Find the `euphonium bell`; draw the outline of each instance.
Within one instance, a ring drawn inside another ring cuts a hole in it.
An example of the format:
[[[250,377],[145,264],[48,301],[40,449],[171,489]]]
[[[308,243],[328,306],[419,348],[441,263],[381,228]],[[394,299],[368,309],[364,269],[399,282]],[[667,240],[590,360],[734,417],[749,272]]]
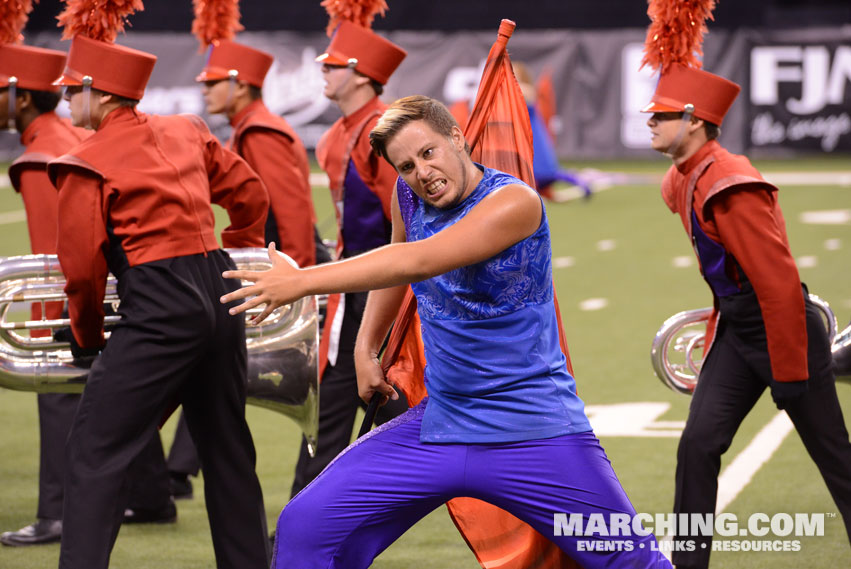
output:
[[[37,320],[14,319],[13,306],[18,305],[29,314],[30,305],[35,302],[65,301],[64,280],[56,255],[28,255],[0,259],[0,387],[24,391],[47,392],[83,392],[87,370],[73,366],[71,353],[67,343],[55,341],[52,337],[31,337],[27,331],[42,329],[55,329],[71,325],[69,319]],[[316,297],[307,297],[278,309],[259,326],[247,326],[248,372],[247,394],[249,403],[274,410],[293,419],[303,431],[312,455],[315,450],[318,430],[318,347],[319,317]],[[272,267],[266,250],[261,248],[227,249],[238,268],[246,270],[264,270]],[[117,304],[116,279],[110,275],[105,302]],[[119,320],[121,316],[111,315],[104,320],[106,326]],[[259,313],[260,308],[247,311],[246,320]]]
[[[651,348],[651,361],[656,375],[666,386],[680,393],[691,395],[696,387],[702,362],[706,324],[712,313],[712,308],[703,308],[678,313],[666,320],[657,332]],[[851,381],[851,324],[839,333],[835,316],[827,302],[813,294],[809,294],[810,299],[822,314],[831,344],[832,356],[837,379]]]

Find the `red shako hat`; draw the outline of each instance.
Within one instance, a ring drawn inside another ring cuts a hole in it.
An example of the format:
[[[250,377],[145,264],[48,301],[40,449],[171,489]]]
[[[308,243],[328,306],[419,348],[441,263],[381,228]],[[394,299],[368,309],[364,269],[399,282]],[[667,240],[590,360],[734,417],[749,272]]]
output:
[[[233,76],[239,80],[259,88],[263,85],[264,79],[274,60],[272,55],[257,49],[229,40],[214,40],[208,49],[207,60],[204,68],[200,74],[196,77],[196,81],[201,82],[211,80],[227,79]]]
[[[61,75],[66,61],[66,53],[59,51],[31,46],[15,45],[0,45],[0,87],[8,87],[13,78],[17,88],[39,91],[58,91],[59,87],[52,84]]]
[[[207,53],[204,68],[196,78],[197,82],[235,78],[259,88],[263,85],[264,79],[274,60],[272,55],[257,49],[232,41],[236,33],[244,29],[240,22],[239,0],[193,0],[195,16],[192,26],[192,31],[199,40],[202,51],[206,49]]]
[[[643,108],[642,112],[683,112],[687,105],[692,105],[694,109],[693,116],[720,125],[741,89],[739,85],[720,76],[701,70],[674,63],[661,76],[655,92],[650,103]]]
[[[706,30],[705,19],[712,19],[715,0],[649,0],[648,15],[651,21],[645,42],[645,54],[641,66],[648,65],[660,71],[660,78],[655,92],[649,104],[643,108],[641,112],[690,112],[696,117],[720,125],[741,89],[739,85],[722,77],[700,69],[701,43]]]
[[[22,33],[33,7],[33,0],[15,0],[0,4],[0,87],[11,87],[39,91],[57,91],[58,87],[52,85],[53,81],[60,75],[65,64],[65,52],[22,45],[23,38]]]
[[[329,14],[328,35],[332,38],[324,53],[316,58],[317,62],[333,65],[348,66],[383,85],[386,84],[392,74],[407,55],[406,51],[370,29],[376,14],[384,14],[387,9],[386,0],[323,0],[322,4]]]
[[[64,86],[83,85],[86,77],[91,78],[91,87],[105,92],[136,100],[141,99],[157,58],[151,54],[115,44],[91,39],[84,36],[76,36],[72,41],[65,69],[60,78],[54,84]]]
[[[53,84],[62,86],[87,85],[104,92],[136,100],[141,99],[157,58],[152,54],[122,46],[113,43],[119,31],[123,31],[129,15],[143,8],[141,0],[69,0],[66,8],[59,16],[59,25],[64,26],[63,39],[73,38],[64,73]]]

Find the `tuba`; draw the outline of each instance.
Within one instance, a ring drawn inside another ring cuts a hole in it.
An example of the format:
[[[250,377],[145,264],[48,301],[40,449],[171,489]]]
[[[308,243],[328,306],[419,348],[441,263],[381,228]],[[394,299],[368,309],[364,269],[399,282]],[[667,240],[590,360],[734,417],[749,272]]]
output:
[[[56,255],[28,255],[0,259],[0,387],[16,390],[40,392],[82,392],[88,370],[74,366],[68,343],[55,341],[52,337],[30,337],[28,331],[70,326],[70,318],[27,320],[31,304],[40,301],[44,315],[44,302],[65,300],[64,288],[65,282]],[[318,429],[318,349],[319,315],[316,297],[306,297],[278,309],[259,325],[246,327],[246,342],[248,357],[247,402],[279,412],[293,419],[304,433],[311,456],[315,452]],[[261,248],[226,249],[237,267],[244,270],[264,270],[271,267],[266,250]],[[107,284],[105,303],[118,306],[117,280],[110,274]],[[121,320],[119,315],[106,315],[105,328]],[[246,312],[246,321],[260,312],[258,308]]]
[[[656,333],[651,350],[651,361],[657,377],[669,388],[680,393],[691,395],[696,387],[701,366],[705,335],[705,326],[712,313],[711,307],[681,312],[667,319]],[[840,332],[833,312],[828,303],[814,294],[810,294],[809,298],[820,311],[827,329],[831,347],[834,369],[838,379],[851,380],[851,324]]]

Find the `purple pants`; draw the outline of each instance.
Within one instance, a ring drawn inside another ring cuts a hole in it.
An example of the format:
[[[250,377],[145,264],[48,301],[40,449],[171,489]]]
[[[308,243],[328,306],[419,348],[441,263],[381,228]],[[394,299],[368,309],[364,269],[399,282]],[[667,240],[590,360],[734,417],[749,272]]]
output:
[[[585,568],[671,568],[669,561],[660,553],[654,536],[554,536],[554,513],[604,514],[635,513],[595,435],[588,432],[532,441],[492,444],[432,444],[419,441],[423,403],[366,435],[342,452],[315,480],[289,502],[279,517],[272,569],[367,568],[373,559],[419,520],[450,499],[463,496],[481,499],[512,513],[549,538]],[[587,541],[626,542],[632,542],[631,550],[588,551]]]

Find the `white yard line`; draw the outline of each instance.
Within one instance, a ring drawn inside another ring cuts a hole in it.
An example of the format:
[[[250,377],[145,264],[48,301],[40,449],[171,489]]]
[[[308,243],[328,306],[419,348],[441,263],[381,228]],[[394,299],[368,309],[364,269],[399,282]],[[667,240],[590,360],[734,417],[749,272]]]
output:
[[[309,174],[309,184],[312,186],[329,186],[329,181],[328,176],[323,172],[313,172]]]
[[[759,431],[753,439],[720,474],[716,507],[716,514],[721,513],[751,481],[753,477],[758,471],[771,457],[780,446],[785,438],[794,428],[786,413],[781,411],[777,413],[773,419]]]
[[[781,411],[767,424],[760,430],[754,438],[721,473],[718,480],[718,487],[716,507],[716,516],[723,512],[736,497],[751,481],[753,477],[764,464],[768,461],[794,427],[791,421],[785,413]],[[670,533],[659,537],[660,549],[667,559],[671,559],[672,546],[668,544],[674,540]]]
[[[778,186],[800,186],[823,185],[845,187],[851,186],[851,172],[845,171],[831,171],[829,172],[763,172],[763,177],[768,181]]]
[[[26,221],[25,210],[13,210],[15,211],[4,212],[0,213],[0,225],[15,223],[24,222]]]

